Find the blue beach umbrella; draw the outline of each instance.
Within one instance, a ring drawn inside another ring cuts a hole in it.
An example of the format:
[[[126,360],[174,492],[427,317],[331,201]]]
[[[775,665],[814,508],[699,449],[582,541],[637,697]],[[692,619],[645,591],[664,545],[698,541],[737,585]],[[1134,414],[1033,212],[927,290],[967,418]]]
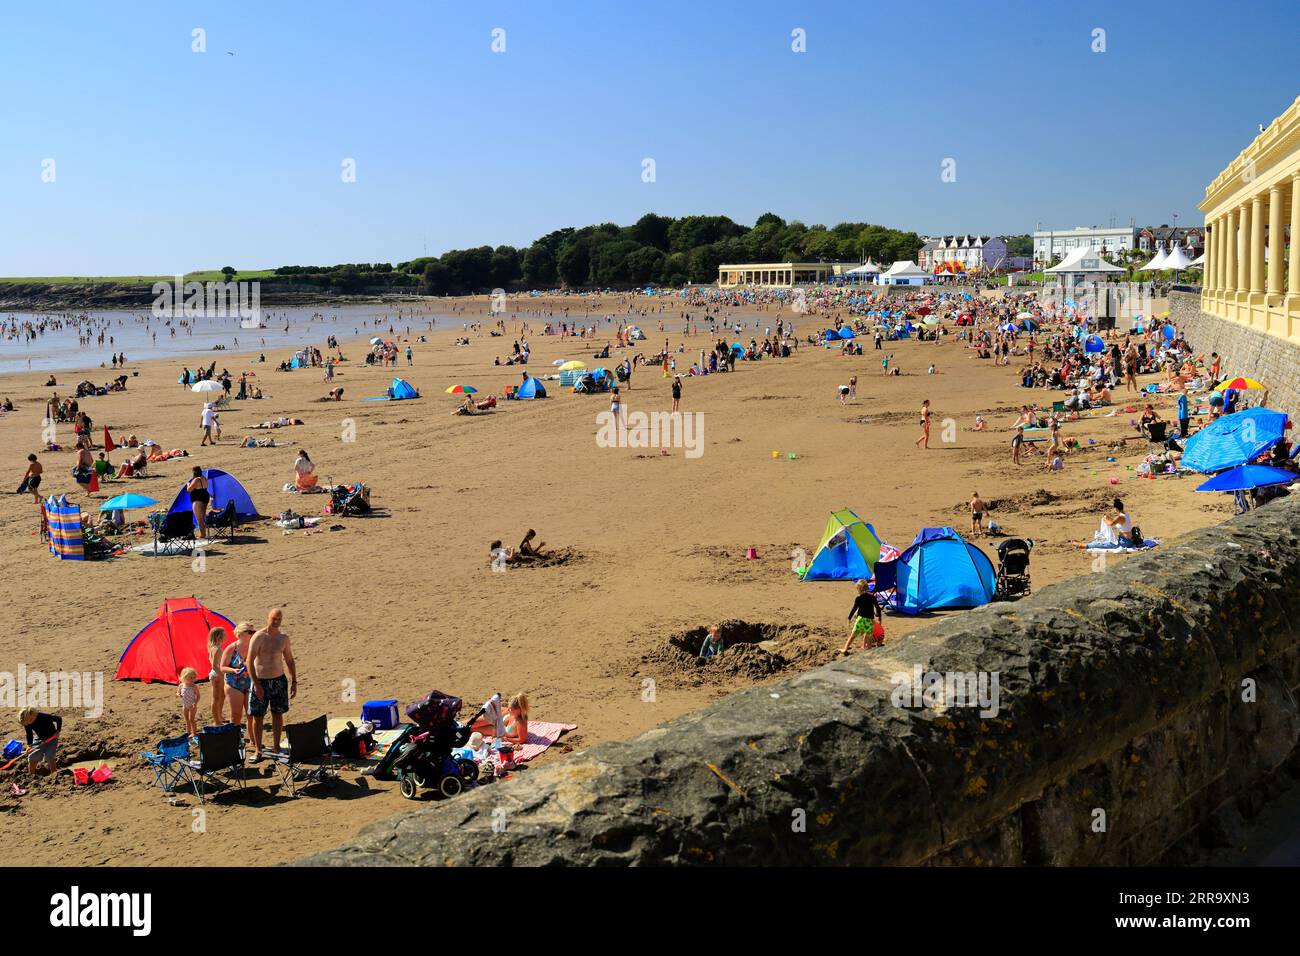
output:
[[[98,510],[103,511],[128,510],[153,506],[159,504],[156,500],[144,495],[129,493],[124,493],[108,499]]]
[[[1194,490],[1200,492],[1234,492],[1272,485],[1289,484],[1300,478],[1297,473],[1284,469],[1269,466],[1255,465],[1243,465],[1216,475]]]
[[[1245,464],[1273,446],[1283,435],[1287,419],[1286,413],[1263,408],[1253,408],[1216,419],[1187,439],[1182,465],[1196,471],[1211,473]]]

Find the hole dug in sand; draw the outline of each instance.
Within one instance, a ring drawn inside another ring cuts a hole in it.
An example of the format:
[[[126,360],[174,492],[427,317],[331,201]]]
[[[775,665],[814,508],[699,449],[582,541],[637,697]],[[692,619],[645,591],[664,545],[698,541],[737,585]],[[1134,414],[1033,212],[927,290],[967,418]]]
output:
[[[807,669],[834,659],[828,638],[812,634],[805,625],[787,625],[729,620],[719,622],[724,649],[720,655],[702,661],[697,655],[707,634],[707,628],[702,626],[673,634],[665,645],[642,656],[639,674],[680,679],[693,686],[760,682],[777,677],[792,669]]]

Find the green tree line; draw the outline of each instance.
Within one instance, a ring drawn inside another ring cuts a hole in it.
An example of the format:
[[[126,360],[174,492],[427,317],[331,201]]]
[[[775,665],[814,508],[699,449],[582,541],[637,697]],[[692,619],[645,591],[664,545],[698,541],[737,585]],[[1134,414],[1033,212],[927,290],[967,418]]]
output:
[[[526,248],[503,246],[452,250],[436,257],[423,257],[399,264],[351,264],[329,267],[286,266],[276,270],[277,276],[346,290],[371,285],[418,284],[421,292],[436,295],[480,293],[494,288],[627,287],[651,284],[671,287],[716,281],[718,266],[725,262],[840,261],[855,262],[867,257],[886,264],[899,259],[914,259],[923,242],[917,234],[866,223],[841,223],[832,227],[788,221],[770,212],[760,216],[751,228],[723,216],[666,217],[649,212],[629,227],[610,223],[560,229],[539,238]]]

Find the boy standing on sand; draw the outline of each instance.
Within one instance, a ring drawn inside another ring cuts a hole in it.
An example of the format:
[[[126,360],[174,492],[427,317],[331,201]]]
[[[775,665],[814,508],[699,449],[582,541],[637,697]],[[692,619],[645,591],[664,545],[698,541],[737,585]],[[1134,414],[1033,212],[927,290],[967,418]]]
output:
[[[985,533],[983,525],[983,517],[988,508],[987,504],[980,498],[979,494],[976,490],[972,495],[970,502],[971,518],[971,533],[973,536],[977,534],[981,535]]]

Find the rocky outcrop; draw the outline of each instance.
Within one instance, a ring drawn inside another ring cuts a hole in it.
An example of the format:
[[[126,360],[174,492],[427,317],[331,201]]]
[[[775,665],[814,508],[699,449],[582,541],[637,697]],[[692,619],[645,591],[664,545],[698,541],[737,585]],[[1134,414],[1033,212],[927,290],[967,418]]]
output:
[[[608,743],[421,811],[370,823],[349,845],[303,860],[310,865],[659,864],[1140,864],[1158,860],[1238,795],[1249,792],[1294,752],[1300,732],[1300,499],[1299,494],[1159,549],[1046,588],[1017,603],[994,605],[946,619],[893,644],[778,683],[749,689],[625,742]],[[907,682],[917,672],[984,677],[983,703],[958,697],[962,684],[914,700]]]

